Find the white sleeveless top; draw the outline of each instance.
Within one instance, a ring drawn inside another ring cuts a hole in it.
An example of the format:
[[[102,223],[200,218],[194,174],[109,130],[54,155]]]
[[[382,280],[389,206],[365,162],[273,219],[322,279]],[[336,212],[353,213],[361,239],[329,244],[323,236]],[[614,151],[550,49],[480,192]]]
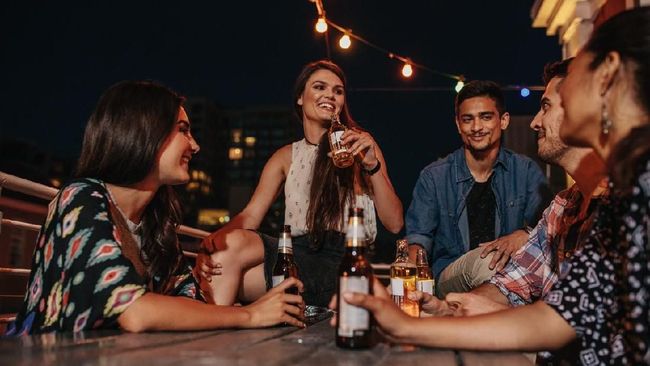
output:
[[[292,236],[303,235],[307,233],[307,228],[306,217],[309,204],[309,195],[313,175],[312,174],[313,168],[317,154],[318,146],[307,143],[305,139],[292,143],[292,157],[289,172],[285,182],[285,225],[291,225]],[[367,232],[367,237],[370,242],[374,242],[377,232],[376,217],[374,203],[370,197],[366,193],[361,195],[356,195],[356,207],[363,208],[364,212],[364,226]],[[345,225],[347,225],[350,202],[345,205],[344,218],[344,224],[338,228],[338,231],[345,233]]]

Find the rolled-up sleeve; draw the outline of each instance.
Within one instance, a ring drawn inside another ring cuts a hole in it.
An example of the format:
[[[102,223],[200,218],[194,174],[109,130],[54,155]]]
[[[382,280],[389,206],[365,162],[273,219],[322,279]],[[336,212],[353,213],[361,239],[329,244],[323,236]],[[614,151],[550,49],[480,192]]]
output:
[[[413,197],[406,215],[406,240],[411,244],[419,244],[424,247],[429,255],[432,253],[433,245],[433,235],[439,224],[439,217],[435,183],[433,177],[427,170],[423,170],[420,174],[413,191]]]
[[[552,197],[547,179],[538,165],[531,160],[529,163],[527,175],[527,196],[525,212],[525,217],[526,225],[533,227],[538,223],[544,210],[550,202]]]

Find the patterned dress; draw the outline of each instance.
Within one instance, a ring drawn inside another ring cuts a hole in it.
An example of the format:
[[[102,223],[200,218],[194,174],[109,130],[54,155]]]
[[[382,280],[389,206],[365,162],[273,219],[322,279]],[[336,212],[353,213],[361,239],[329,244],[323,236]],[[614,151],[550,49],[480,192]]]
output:
[[[67,331],[75,332],[92,329],[118,327],[117,318],[135,301],[149,291],[144,278],[139,275],[131,261],[123,255],[119,233],[109,210],[109,194],[103,182],[92,179],[79,179],[64,186],[52,202],[44,225],[41,230],[32,259],[32,269],[23,305],[14,323],[10,324],[5,335],[17,335]],[[202,300],[196,281],[191,273],[191,268],[183,262],[177,274],[168,282],[174,284],[166,294]],[[154,287],[162,279],[153,275]]]
[[[624,197],[611,196],[609,203],[606,198],[598,211],[595,224],[583,248],[570,260],[566,272],[560,273],[560,280],[544,300],[575,329],[578,337],[576,341],[551,356],[550,361],[556,363],[563,361],[571,364],[594,365],[621,364],[637,365],[650,363],[650,357],[648,353],[650,313],[650,273],[648,233],[650,229],[650,161],[645,160],[641,167],[631,194]]]

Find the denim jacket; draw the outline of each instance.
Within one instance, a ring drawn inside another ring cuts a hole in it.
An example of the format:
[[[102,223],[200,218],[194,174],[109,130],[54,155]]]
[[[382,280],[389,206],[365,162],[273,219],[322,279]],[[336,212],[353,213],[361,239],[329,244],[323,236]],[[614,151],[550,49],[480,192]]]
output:
[[[422,245],[427,251],[436,280],[445,268],[469,250],[469,228],[466,205],[466,199],[475,181],[472,176],[467,165],[462,147],[446,157],[430,164],[422,170],[414,188],[412,201],[406,215],[406,238],[410,244],[416,243]],[[538,165],[529,158],[501,147],[494,166],[491,187],[494,193],[496,202],[495,223],[495,233],[498,238],[529,225],[534,227],[550,199],[550,193],[547,180]]]

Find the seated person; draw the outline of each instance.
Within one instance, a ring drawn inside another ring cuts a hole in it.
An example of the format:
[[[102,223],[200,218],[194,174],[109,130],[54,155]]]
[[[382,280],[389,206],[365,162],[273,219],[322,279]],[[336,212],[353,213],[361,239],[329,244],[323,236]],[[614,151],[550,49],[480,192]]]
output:
[[[481,284],[505,265],[511,255],[524,244],[528,236],[527,226],[538,222],[543,209],[547,204],[548,188],[546,179],[538,165],[530,159],[501,147],[501,133],[509,126],[509,114],[505,110],[503,94],[496,83],[489,81],[474,81],[467,84],[457,95],[455,103],[457,128],[464,145],[446,157],[431,164],[422,170],[414,188],[412,201],[406,215],[406,238],[410,244],[409,255],[414,261],[418,246],[424,247],[431,259],[432,271],[436,280],[436,293],[441,297],[450,292],[465,292]],[[486,257],[484,250],[493,251],[492,255]]]
[[[592,149],[568,146],[558,137],[564,114],[559,93],[559,86],[566,75],[570,59],[548,65],[543,72],[546,89],[542,97],[540,110],[530,125],[538,134],[538,153],[541,159],[548,163],[560,165],[575,181],[574,185],[558,194],[544,212],[542,218],[532,232],[525,245],[515,254],[504,268],[496,273],[488,282],[466,293],[450,293],[446,297],[463,315],[473,315],[531,303],[545,297],[556,282],[561,269],[578,248],[576,244],[581,243],[588,232],[595,216],[595,209],[601,196],[606,189],[605,166]],[[448,312],[449,305],[423,293],[424,300],[423,310],[435,314]]]
[[[303,286],[297,279],[289,279],[250,306],[236,307],[209,305],[205,303],[190,268],[184,259],[175,231],[180,222],[180,207],[171,185],[186,183],[189,179],[189,160],[200,150],[190,131],[190,122],[182,105],[183,98],[167,88],[151,82],[121,82],[114,85],[103,94],[87,124],[76,179],[64,185],[52,202],[45,222],[38,238],[32,261],[31,272],[23,305],[14,322],[8,326],[6,335],[16,335],[112,328],[135,332],[154,330],[194,330],[220,328],[270,326],[284,322],[302,327],[302,298],[298,295],[285,294],[283,290],[291,286]]]

